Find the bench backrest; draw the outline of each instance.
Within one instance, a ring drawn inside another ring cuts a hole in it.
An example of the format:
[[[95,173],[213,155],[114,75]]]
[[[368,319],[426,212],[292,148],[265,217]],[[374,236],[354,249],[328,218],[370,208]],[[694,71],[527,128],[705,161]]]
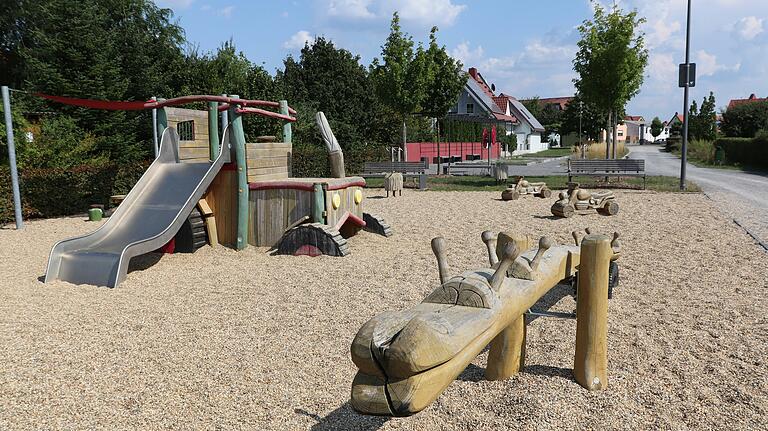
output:
[[[578,159],[576,160],[569,160],[568,165],[570,171],[614,171],[637,172],[644,172],[645,159],[616,159],[598,160]]]
[[[424,172],[427,168],[426,163],[421,161],[417,162],[412,162],[394,161],[392,162],[367,162],[364,166],[364,173],[377,173],[390,172],[411,173],[415,172],[420,173]]]

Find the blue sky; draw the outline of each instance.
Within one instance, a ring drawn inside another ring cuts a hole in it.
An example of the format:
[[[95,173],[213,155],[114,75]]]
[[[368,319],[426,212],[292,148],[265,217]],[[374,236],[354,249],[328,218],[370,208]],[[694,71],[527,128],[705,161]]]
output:
[[[231,38],[252,62],[261,64],[273,75],[287,54],[297,55],[304,42],[321,35],[358,55],[366,66],[378,53],[387,34],[392,11],[399,10],[404,29],[417,40],[426,40],[431,25],[440,27],[439,39],[454,56],[462,60],[466,67],[475,66],[498,90],[520,98],[569,96],[573,94],[571,63],[578,38],[577,25],[593,15],[589,0],[548,0],[529,2],[478,0],[297,0],[291,1],[247,0],[155,0],[159,6],[173,9],[189,40],[203,50],[212,50]],[[698,80],[691,96],[699,101],[713,90],[719,107],[724,107],[730,98],[745,98],[752,92],[762,97],[768,97],[768,0],[693,0],[691,58],[698,66]],[[642,91],[628,105],[628,114],[667,119],[682,108],[682,90],[677,88],[677,64],[684,61],[685,9],[687,0],[626,0],[617,2],[623,9],[636,9],[648,20],[641,30],[645,32],[650,58]]]

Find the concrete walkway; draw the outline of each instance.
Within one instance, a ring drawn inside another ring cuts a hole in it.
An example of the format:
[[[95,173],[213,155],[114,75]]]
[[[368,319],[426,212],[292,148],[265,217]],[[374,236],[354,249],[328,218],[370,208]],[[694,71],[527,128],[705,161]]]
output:
[[[725,169],[702,168],[687,164],[686,173],[687,179],[698,184],[703,190],[716,204],[718,208],[761,239],[764,243],[768,243],[768,175],[764,175],[733,170]],[[648,175],[680,176],[680,160],[677,156],[661,151],[659,146],[655,145],[631,146],[630,158],[646,160],[646,171]],[[695,213],[690,220],[680,222],[695,222]]]

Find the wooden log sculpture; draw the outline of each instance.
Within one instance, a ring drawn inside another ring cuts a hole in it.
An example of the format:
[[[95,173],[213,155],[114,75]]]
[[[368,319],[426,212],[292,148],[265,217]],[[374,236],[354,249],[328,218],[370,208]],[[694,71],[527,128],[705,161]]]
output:
[[[438,397],[442,392],[486,346],[491,344],[486,374],[488,380],[503,379],[514,375],[523,367],[525,352],[525,326],[524,313],[558,282],[575,274],[577,267],[582,291],[577,311],[578,319],[574,373],[578,382],[587,389],[603,389],[607,386],[606,366],[606,328],[608,267],[613,253],[609,237],[601,235],[587,235],[578,246],[556,245],[548,238],[540,238],[537,247],[525,251],[518,245],[529,243],[527,237],[505,234],[495,235],[484,231],[482,238],[488,250],[500,250],[501,258],[489,252],[490,267],[468,271],[458,276],[449,277],[446,259],[446,244],[442,238],[434,238],[432,245],[438,264],[441,285],[425,298],[423,302],[407,310],[380,314],[363,325],[352,342],[351,358],[359,370],[352,383],[351,406],[363,414],[399,416],[411,415],[422,410]],[[515,277],[522,267],[525,278]]]
[[[580,189],[578,183],[569,183],[569,187],[566,191],[560,192],[558,200],[552,205],[551,210],[552,214],[556,216],[568,218],[577,213],[587,213],[595,210],[602,215],[616,215],[619,210],[619,206],[612,191],[589,192],[585,189]]]
[[[515,200],[524,195],[533,195],[542,198],[549,198],[551,195],[551,191],[547,186],[545,182],[536,182],[532,183],[525,180],[523,176],[518,176],[514,182],[507,189],[502,192],[502,200]]]
[[[345,178],[345,173],[344,158],[342,150],[330,127],[330,126],[323,112],[316,112],[316,122],[329,154],[329,161],[331,168],[331,174],[333,178]]]
[[[384,173],[384,187],[388,198],[391,191],[394,198],[399,191],[400,196],[402,196],[403,184],[403,177],[402,173],[396,172]]]

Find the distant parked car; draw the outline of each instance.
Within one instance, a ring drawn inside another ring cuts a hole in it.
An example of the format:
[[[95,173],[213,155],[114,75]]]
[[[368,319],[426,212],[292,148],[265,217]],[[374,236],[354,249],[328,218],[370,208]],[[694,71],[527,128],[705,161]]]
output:
[[[661,145],[666,145],[666,139],[659,139],[661,140],[656,140],[655,143]]]

